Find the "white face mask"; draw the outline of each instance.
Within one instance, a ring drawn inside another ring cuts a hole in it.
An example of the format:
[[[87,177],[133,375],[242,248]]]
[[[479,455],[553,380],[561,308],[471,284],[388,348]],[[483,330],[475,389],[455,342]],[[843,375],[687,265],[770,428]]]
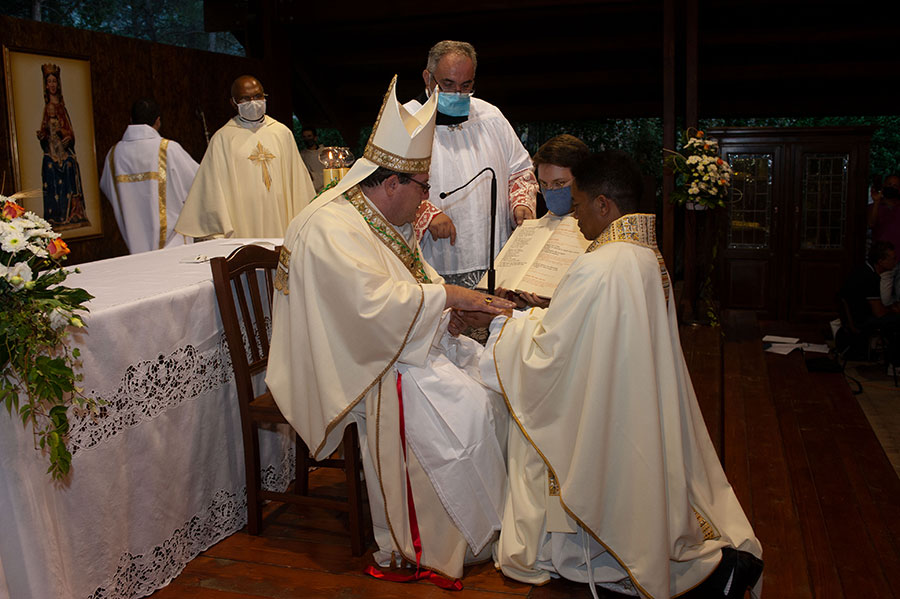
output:
[[[239,115],[245,120],[252,121],[257,121],[262,119],[266,113],[266,99],[260,100],[252,100],[238,104],[237,107]]]

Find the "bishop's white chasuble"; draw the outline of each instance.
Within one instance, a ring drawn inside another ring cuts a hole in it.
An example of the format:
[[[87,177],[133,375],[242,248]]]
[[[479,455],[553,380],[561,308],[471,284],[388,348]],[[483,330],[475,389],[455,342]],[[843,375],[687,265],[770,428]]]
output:
[[[503,439],[496,438],[498,428],[505,439],[506,415],[499,397],[468,376],[467,371],[478,377],[477,362],[481,348],[445,338],[444,292],[439,275],[421,259],[411,226],[396,229],[355,187],[342,196],[327,191],[300,214],[288,227],[276,280],[272,342],[266,382],[282,412],[318,458],[327,456],[338,446],[347,423],[358,423],[369,498],[378,550],[374,558],[383,565],[394,558],[416,563],[415,537],[421,538],[420,566],[449,579],[458,579],[468,555],[488,552],[490,539],[499,526],[505,482]],[[411,525],[410,510],[415,509],[417,531]],[[413,498],[407,496],[407,479]]]

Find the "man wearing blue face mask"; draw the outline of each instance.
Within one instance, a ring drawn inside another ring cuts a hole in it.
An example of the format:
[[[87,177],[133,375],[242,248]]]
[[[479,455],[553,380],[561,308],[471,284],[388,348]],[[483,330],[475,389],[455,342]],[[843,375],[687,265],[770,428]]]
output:
[[[493,167],[497,177],[497,221],[495,253],[499,252],[514,226],[535,215],[537,185],[528,153],[499,109],[473,95],[477,56],[470,43],[445,40],[431,48],[423,75],[426,88],[423,94],[404,106],[414,112],[435,92],[439,91],[437,123],[434,139],[430,177],[431,186],[438,192],[451,190],[463,184],[485,167]],[[420,208],[415,225],[424,257],[448,282],[473,288],[487,269],[490,256],[490,175],[484,174],[464,189],[442,200],[436,192]]]
[[[211,236],[281,238],[293,217],[316,195],[309,174],[302,161],[291,130],[266,114],[266,96],[262,84],[253,76],[245,75],[234,80],[231,89],[231,104],[238,113],[213,135],[175,228],[177,232],[194,238]]]

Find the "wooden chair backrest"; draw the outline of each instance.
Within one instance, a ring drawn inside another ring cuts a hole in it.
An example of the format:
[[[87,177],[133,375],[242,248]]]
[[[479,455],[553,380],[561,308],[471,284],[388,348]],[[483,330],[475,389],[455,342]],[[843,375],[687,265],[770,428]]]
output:
[[[269,354],[274,276],[281,247],[270,249],[256,245],[246,245],[235,250],[227,258],[217,257],[210,261],[217,301],[232,362],[238,393],[242,403],[253,400],[252,376],[266,369]]]

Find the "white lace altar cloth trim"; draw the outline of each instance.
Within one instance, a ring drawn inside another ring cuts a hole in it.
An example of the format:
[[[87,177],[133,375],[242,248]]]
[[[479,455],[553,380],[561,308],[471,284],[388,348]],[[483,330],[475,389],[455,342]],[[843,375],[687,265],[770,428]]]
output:
[[[196,515],[162,544],[154,547],[144,554],[135,555],[127,551],[121,556],[114,577],[91,595],[91,599],[101,599],[117,597],[141,597],[149,594],[169,582],[180,573],[188,562],[217,541],[240,529],[246,522],[246,496],[239,498],[233,493],[219,491],[215,496],[211,505],[202,513]]]
[[[142,554],[136,555],[127,552],[122,555],[112,578],[90,595],[90,599],[134,598],[148,595],[168,584],[181,573],[189,562],[214,544],[243,528],[247,521],[246,486],[240,495],[221,490],[214,497],[207,509],[196,515],[163,543]],[[269,466],[261,473],[263,488],[275,491],[285,491],[292,479],[295,463],[295,452],[284,453],[282,464]]]
[[[233,372],[224,333],[214,349],[204,352],[192,345],[179,348],[167,355],[160,355],[157,359],[139,362],[128,367],[117,389],[111,393],[92,391],[87,395],[107,402],[100,409],[100,413],[97,417],[85,416],[71,418],[71,429],[69,437],[69,447],[73,457],[82,450],[91,448],[122,431],[151,419],[185,401],[192,400],[233,381]]]

